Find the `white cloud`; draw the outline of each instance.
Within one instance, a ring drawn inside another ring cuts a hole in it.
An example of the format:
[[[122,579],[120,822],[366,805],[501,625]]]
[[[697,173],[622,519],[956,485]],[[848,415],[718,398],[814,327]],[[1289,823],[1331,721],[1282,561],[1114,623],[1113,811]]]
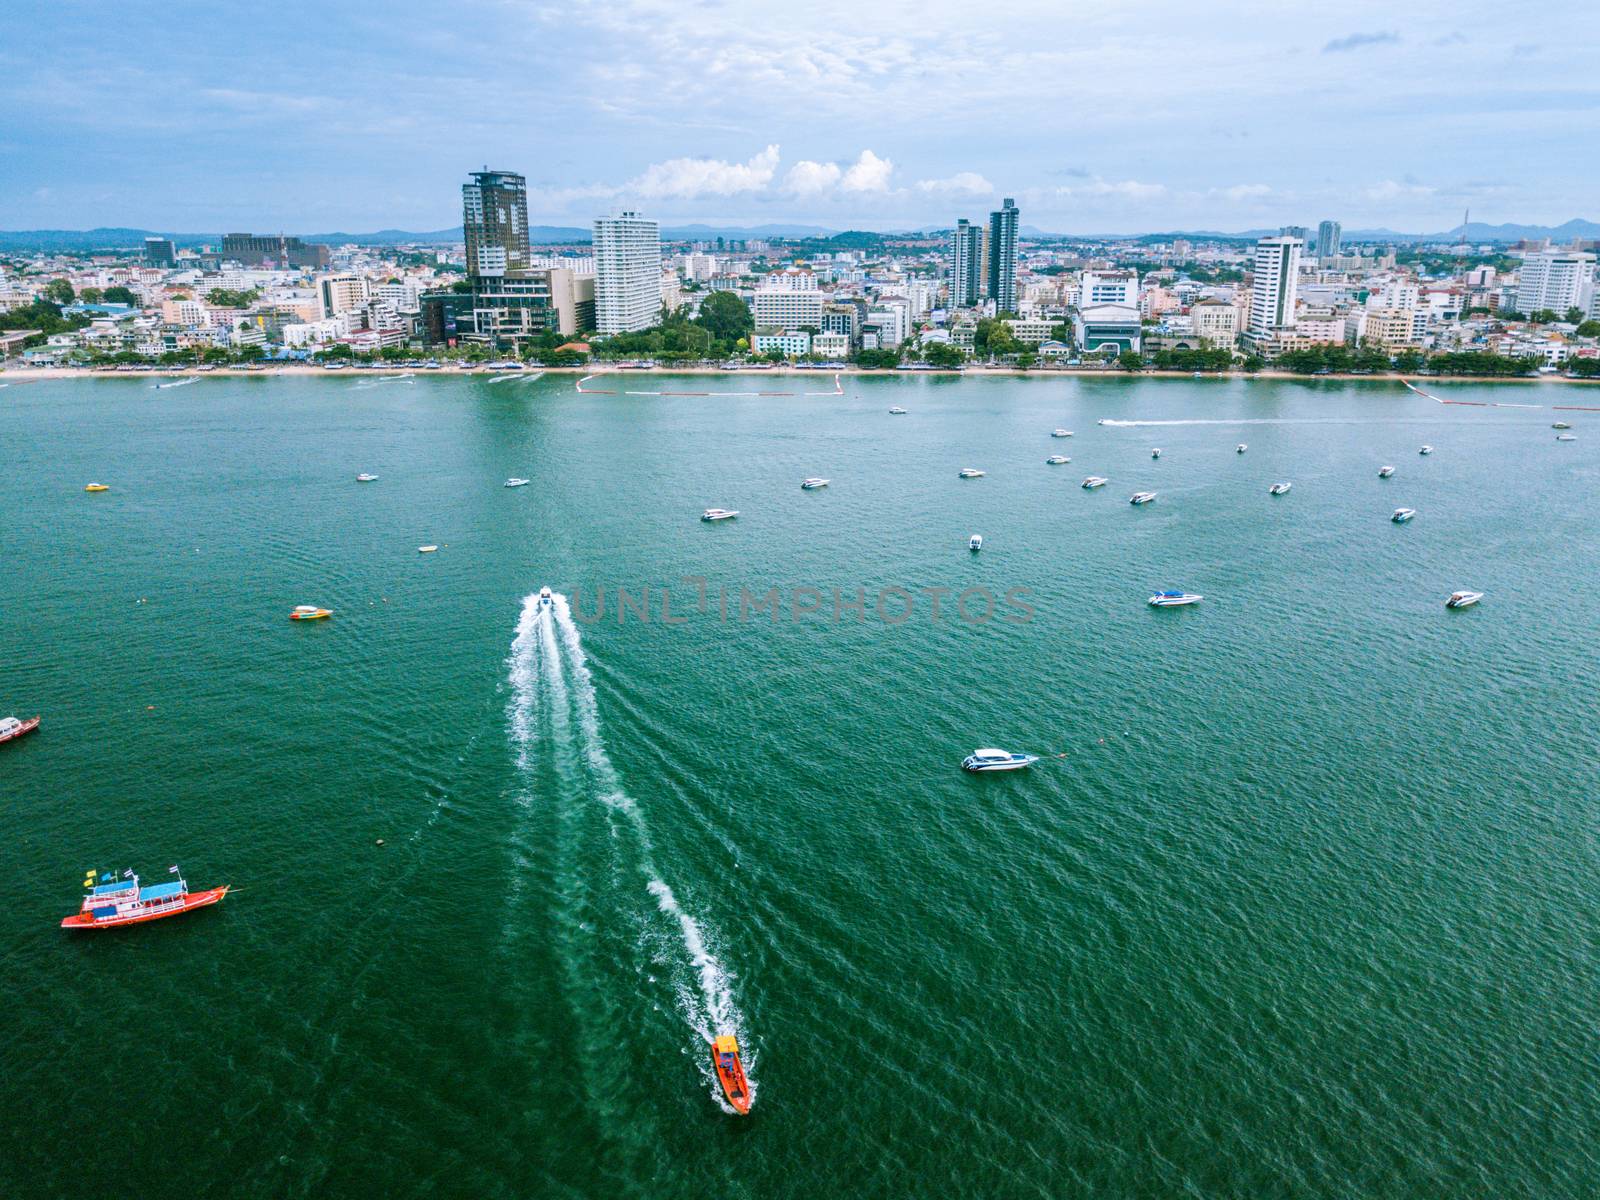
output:
[[[947,178],[919,180],[915,185],[918,190],[925,193],[971,195],[993,194],[996,190],[993,184],[980,174],[970,171],[963,171]]]
[[[832,190],[840,181],[843,172],[837,163],[803,160],[796,163],[788,172],[785,179],[785,188],[798,196],[816,196]]]
[[[1238,184],[1222,188],[1212,189],[1212,193],[1220,197],[1235,203],[1240,203],[1255,200],[1261,200],[1273,194],[1273,188],[1263,184]]]
[[[779,161],[779,146],[772,144],[743,164],[718,159],[696,158],[678,158],[651,165],[622,190],[648,199],[673,198],[684,199],[705,196],[726,196],[759,191],[771,183]]]
[[[1380,202],[1428,197],[1434,194],[1435,188],[1410,182],[1399,182],[1392,180],[1385,180],[1365,188],[1364,194],[1367,199]]]
[[[856,161],[844,172],[841,185],[844,190],[850,192],[888,192],[893,166],[892,161],[879,157],[869,149],[864,149]]]

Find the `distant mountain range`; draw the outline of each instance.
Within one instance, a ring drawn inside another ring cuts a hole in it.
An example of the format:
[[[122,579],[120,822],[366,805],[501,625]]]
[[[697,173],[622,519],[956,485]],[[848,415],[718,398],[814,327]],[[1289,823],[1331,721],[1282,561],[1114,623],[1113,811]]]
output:
[[[0,231],[0,251],[80,252],[139,248],[149,236],[167,236],[179,246],[221,245],[221,233],[166,233],[141,229],[109,227],[86,230],[48,230]],[[709,241],[721,237],[729,240],[819,238],[841,237],[839,230],[803,224],[767,224],[751,227],[731,227],[691,224],[663,227],[662,236],[670,240]],[[1557,226],[1471,223],[1465,231],[1468,242],[1510,242],[1548,238],[1557,245],[1579,239],[1600,239],[1600,223],[1575,218]],[[462,242],[460,227],[424,232],[387,229],[369,233],[327,233],[298,235],[304,242],[324,244],[378,246],[408,244],[438,245]],[[1279,232],[1276,228],[1235,231],[1194,230],[1139,234],[1055,233],[1024,225],[1019,232],[1031,238],[1142,238],[1158,240],[1178,238],[1251,240]],[[1379,228],[1343,230],[1344,242],[1454,242],[1462,236],[1460,228],[1422,235]],[[529,229],[530,243],[542,245],[584,243],[590,241],[590,230],[576,227],[534,226]],[[884,236],[922,236],[943,231],[939,226]],[[852,231],[848,239],[854,244],[864,237],[859,231]]]

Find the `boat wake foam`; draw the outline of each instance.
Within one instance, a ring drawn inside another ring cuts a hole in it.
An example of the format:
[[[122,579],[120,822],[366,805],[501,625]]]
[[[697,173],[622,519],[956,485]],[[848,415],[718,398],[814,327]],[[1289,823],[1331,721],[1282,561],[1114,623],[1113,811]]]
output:
[[[592,673],[566,596],[556,593],[549,607],[541,607],[537,592],[525,597],[507,665],[512,696],[508,708],[509,732],[519,771],[529,774],[536,765],[542,710],[547,706],[554,740],[574,740],[586,772],[589,794],[620,818],[636,847],[636,864],[657,917],[666,919],[672,951],[667,957],[678,1011],[699,1040],[688,1049],[714,1100],[730,1113],[705,1046],[718,1034],[731,1033],[744,1043],[744,1021],[733,994],[732,977],[712,948],[713,940],[695,916],[685,908],[658,868],[648,824],[636,801],[628,794],[606,750]],[[755,1054],[747,1052],[743,1059],[753,1101],[756,1094]]]

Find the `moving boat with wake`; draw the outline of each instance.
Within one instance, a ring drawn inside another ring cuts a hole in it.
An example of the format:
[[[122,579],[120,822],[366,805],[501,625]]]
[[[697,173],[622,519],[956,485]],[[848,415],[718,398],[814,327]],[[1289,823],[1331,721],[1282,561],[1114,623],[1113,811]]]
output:
[[[547,609],[553,607],[553,595],[551,589],[547,586],[542,586],[539,593],[538,601],[540,609]]]
[[[712,1062],[721,1087],[729,1103],[739,1115],[748,1115],[752,1101],[748,1081],[741,1062],[738,1043],[734,1035],[717,1035],[712,1044]]]
[[[961,761],[963,769],[976,773],[996,771],[1009,771],[1024,768],[1038,761],[1038,756],[1010,752],[996,748],[979,748]]]
[[[60,924],[63,928],[80,929],[99,928],[139,923],[179,914],[218,903],[230,889],[228,885],[191,893],[180,874],[178,880],[141,888],[138,876],[129,870],[119,881],[106,872],[96,884],[94,871],[89,871],[83,884],[90,889],[78,912],[63,919]],[[179,875],[177,866],[172,866],[168,872]]]

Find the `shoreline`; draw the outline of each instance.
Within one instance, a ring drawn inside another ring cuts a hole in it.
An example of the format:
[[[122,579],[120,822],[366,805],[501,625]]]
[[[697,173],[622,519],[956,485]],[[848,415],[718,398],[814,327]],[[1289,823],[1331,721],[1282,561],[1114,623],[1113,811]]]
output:
[[[1377,382],[1404,383],[1408,377],[1426,380],[1430,385],[1458,383],[1559,384],[1595,385],[1600,378],[1574,378],[1562,374],[1537,376],[1470,376],[1406,375],[1396,372],[1305,375],[1268,369],[1248,374],[1236,371],[1201,372],[1147,369],[1132,373],[1118,368],[1006,368],[1002,367],[932,368],[909,370],[857,368],[805,368],[785,366],[731,370],[700,366],[623,367],[591,363],[578,366],[527,367],[521,375],[621,376],[678,375],[710,377],[762,376],[766,375],[874,378],[935,376],[944,377],[1163,379]],[[277,378],[332,377],[498,377],[517,373],[480,365],[432,370],[395,367],[316,366],[304,364],[286,364],[255,369],[233,366],[217,366],[205,371],[159,369],[123,370],[107,367],[0,367],[0,383],[92,378],[169,379],[212,376]]]

